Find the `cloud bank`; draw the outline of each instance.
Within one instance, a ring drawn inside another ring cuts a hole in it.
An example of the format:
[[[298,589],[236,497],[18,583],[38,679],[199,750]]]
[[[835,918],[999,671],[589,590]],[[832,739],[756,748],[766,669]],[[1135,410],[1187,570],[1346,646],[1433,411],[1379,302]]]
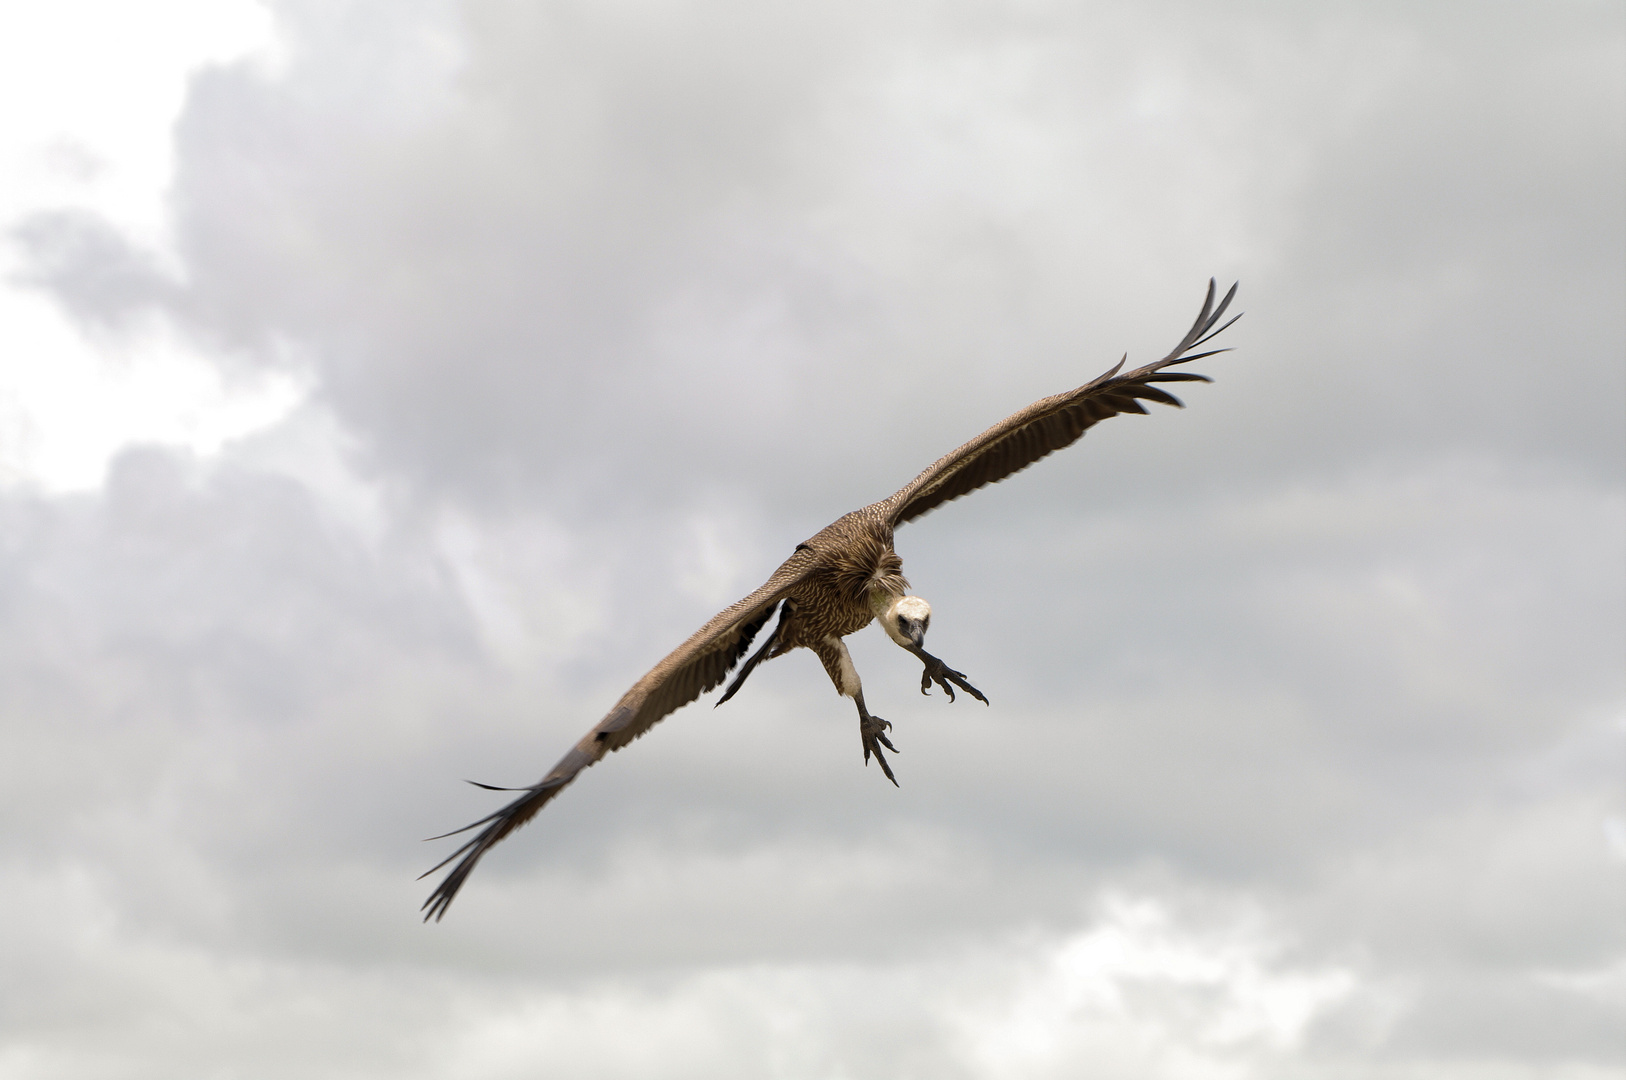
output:
[[[211,453],[155,443],[125,449],[94,492],[0,492],[1,875],[12,901],[0,956],[0,1076],[663,1077],[1601,1077],[1619,1072],[1626,985],[1623,387],[1623,19],[1612,6],[979,5],[493,4],[276,4],[277,52],[199,69],[173,131],[172,252],[82,206],[34,212],[8,224],[17,280],[104,342],[163,330],[234,380],[286,379],[306,389],[284,417]],[[891,492],[931,460],[1014,409],[1176,341],[1211,275],[1240,279],[1246,316],[1180,411],[1111,421],[1058,457],[899,531],[906,573],[935,606],[934,647],[990,695],[991,708],[916,695],[917,671],[877,635],[851,639],[872,707],[896,724],[900,790],[863,768],[850,714],[806,655],[767,664],[726,708],[692,705],[595,770],[487,859],[442,925],[417,923],[432,835],[488,811],[494,797],[456,782],[530,783],[642,672],[831,518]]]

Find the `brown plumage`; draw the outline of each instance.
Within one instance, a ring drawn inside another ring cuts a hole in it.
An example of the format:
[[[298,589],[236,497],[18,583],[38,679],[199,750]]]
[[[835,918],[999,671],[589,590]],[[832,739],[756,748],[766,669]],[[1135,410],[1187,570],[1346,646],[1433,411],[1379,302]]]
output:
[[[1236,318],[1216,327],[1235,295],[1235,284],[1215,307],[1215,283],[1211,280],[1202,310],[1185,338],[1165,358],[1120,376],[1122,362],[1085,386],[1040,400],[1010,416],[932,464],[892,497],[845,515],[799,546],[762,587],[717,615],[637,682],[604,718],[534,786],[512,790],[524,793],[496,812],[457,831],[481,830],[424,876],[457,862],[424,903],[425,920],[442,917],[470,872],[488,849],[526,822],[588,766],[639,737],[663,717],[720,685],[777,609],[780,620],[761,648],[748,659],[717,704],[731,699],[758,663],[804,646],[816,653],[839,692],[855,699],[866,762],[873,753],[887,778],[897,783],[880,747],[894,749],[885,732],[891,725],[867,711],[856,671],[842,639],[878,618],[889,637],[923,661],[922,693],[936,683],[953,700],[955,686],[987,704],[979,690],[921,647],[930,617],[928,604],[911,595],[893,544],[893,528],[989,483],[997,482],[1077,440],[1093,423],[1123,413],[1146,413],[1141,400],[1180,406],[1178,399],[1151,384],[1208,380],[1205,376],[1162,370],[1226,350],[1192,352],[1229,326]]]

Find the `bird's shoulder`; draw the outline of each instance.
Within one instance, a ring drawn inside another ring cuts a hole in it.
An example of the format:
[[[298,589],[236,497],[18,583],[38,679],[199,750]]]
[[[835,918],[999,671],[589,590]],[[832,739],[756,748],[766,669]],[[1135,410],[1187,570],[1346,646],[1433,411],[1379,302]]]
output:
[[[877,543],[890,550],[894,533],[887,503],[883,501],[871,504],[845,514],[796,547],[797,553],[806,552],[821,563],[827,563],[850,551],[855,545]]]

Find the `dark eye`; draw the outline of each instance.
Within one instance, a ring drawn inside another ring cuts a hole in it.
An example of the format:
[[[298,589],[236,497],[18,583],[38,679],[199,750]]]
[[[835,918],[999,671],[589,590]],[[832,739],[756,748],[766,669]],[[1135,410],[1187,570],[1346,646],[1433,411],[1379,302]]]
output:
[[[907,632],[907,622],[905,618],[900,615],[897,619],[898,628],[900,632]]]
[[[922,621],[922,628],[923,634],[929,627],[930,619],[929,615]]]

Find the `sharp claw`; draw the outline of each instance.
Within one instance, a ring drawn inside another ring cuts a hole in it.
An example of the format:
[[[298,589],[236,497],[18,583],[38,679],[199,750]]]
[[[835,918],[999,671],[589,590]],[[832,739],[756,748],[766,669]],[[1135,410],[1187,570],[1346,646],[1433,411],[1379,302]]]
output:
[[[951,703],[956,700],[954,687],[958,687],[986,705],[989,701],[983,694],[967,681],[962,673],[949,668],[939,661],[935,664],[928,664],[923,672],[922,679],[922,694],[928,694],[931,683],[936,682],[944,691]]]
[[[878,748],[875,751],[875,756],[877,761],[880,765],[886,778],[893,783],[896,788],[900,786],[886,760]]]
[[[881,718],[871,716],[861,722],[861,731],[866,767],[872,753],[887,779],[898,787],[898,783],[880,748],[882,744],[895,753],[899,752],[884,733],[893,725]]]
[[[989,704],[988,699],[972,685],[962,680],[959,684],[965,690],[978,700],[987,705]]]

